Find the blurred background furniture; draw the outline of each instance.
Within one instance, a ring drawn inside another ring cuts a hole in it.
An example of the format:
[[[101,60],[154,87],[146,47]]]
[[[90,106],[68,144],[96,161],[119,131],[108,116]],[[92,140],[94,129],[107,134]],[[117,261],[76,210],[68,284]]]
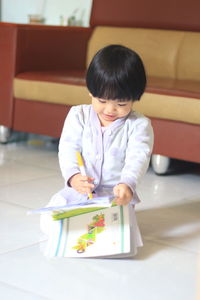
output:
[[[135,109],[143,113],[151,118],[155,134],[155,142],[152,161],[153,168],[158,173],[165,173],[169,165],[169,158],[173,158],[200,163],[200,28],[199,16],[200,2],[192,0],[189,4],[187,0],[182,0],[162,2],[158,0],[146,1],[148,0],[94,0],[92,8],[90,24],[90,28],[0,23],[0,59],[1,63],[0,76],[0,136],[1,142],[6,142],[12,130],[48,135],[59,138],[65,117],[70,107],[77,104],[90,103],[90,99],[85,84],[85,72],[88,65],[95,52],[104,46],[112,43],[125,45],[137,51],[143,59],[148,76],[148,83],[146,91],[141,100],[135,104]]]

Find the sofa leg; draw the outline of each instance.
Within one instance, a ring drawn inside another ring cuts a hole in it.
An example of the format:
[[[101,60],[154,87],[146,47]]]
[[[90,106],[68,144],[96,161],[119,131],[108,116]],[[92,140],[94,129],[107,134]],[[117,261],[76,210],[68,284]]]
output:
[[[170,162],[170,158],[168,157],[156,154],[154,154],[153,156],[152,154],[151,160],[151,164],[153,169],[155,173],[160,175],[165,174],[166,174],[169,168]]]
[[[0,143],[6,143],[8,142],[11,135],[11,129],[5,126],[1,125],[0,126]]]

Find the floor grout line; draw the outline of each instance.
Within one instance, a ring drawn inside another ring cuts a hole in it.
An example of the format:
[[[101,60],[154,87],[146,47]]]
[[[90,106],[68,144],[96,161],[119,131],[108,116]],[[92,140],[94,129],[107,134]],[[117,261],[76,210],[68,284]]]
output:
[[[4,184],[0,184],[0,188],[3,187],[14,186],[12,185],[27,183],[32,181],[36,181],[40,179],[47,179],[53,177],[58,176],[58,173],[56,173],[54,174],[46,176],[43,176],[31,179],[20,181],[9,183]],[[59,177],[60,178],[62,178],[60,174]]]
[[[10,284],[6,282],[0,280],[0,284],[2,284],[6,286],[7,287],[14,289],[18,291],[21,291],[34,296],[41,297],[39,298],[46,300],[44,299],[48,300],[52,300],[51,299],[39,294],[35,293],[34,292],[23,289],[22,288],[12,284]]]
[[[19,203],[9,202],[11,201],[0,200],[0,203],[8,204],[12,206],[16,206],[18,208],[22,208],[28,210],[35,209],[32,207],[30,207],[18,204]]]
[[[197,255],[199,255],[200,253],[200,251],[196,250],[198,251],[187,249],[186,249],[183,247],[176,245],[171,244],[173,243],[169,243],[164,240],[156,238],[154,238],[150,236],[150,237],[143,235],[143,239],[147,239],[145,240],[148,241],[163,245],[165,245],[170,248],[181,250],[181,251],[191,253]]]
[[[50,172],[60,173],[59,166],[57,169],[53,168],[45,167],[47,166],[42,166],[37,164],[25,163],[23,161],[17,160],[11,160],[11,162],[17,163],[17,164],[29,167],[31,166],[32,167],[46,171],[52,171]]]
[[[47,241],[47,237],[37,242],[30,244],[26,246],[20,247],[12,250],[8,250],[4,252],[0,253],[0,256],[5,255],[16,252],[29,248],[33,247],[37,245],[40,246],[38,245]]]
[[[23,163],[23,159],[22,161],[15,159],[11,160],[13,161],[27,166],[31,166],[46,170],[50,171],[49,170],[57,172],[59,172],[59,166],[58,164],[58,168],[56,171],[54,168],[50,168],[45,166],[42,166],[36,163],[37,164],[24,162]]]

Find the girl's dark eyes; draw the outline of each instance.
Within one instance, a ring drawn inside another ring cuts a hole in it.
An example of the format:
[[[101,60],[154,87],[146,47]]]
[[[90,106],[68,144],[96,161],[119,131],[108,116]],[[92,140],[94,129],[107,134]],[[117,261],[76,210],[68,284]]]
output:
[[[119,102],[118,106],[122,107],[128,105],[126,103],[120,104]]]
[[[117,103],[117,105],[121,107],[124,107],[128,104],[126,103]],[[106,104],[108,102],[103,100],[98,99],[99,103],[104,104]]]
[[[107,101],[103,101],[99,99],[98,100],[99,102],[105,104],[106,102]]]

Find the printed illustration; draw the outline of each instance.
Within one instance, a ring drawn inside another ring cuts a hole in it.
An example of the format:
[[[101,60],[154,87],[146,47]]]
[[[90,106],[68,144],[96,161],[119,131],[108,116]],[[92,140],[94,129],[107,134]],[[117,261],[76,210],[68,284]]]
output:
[[[105,230],[105,218],[103,213],[95,215],[92,219],[93,221],[88,225],[88,229],[87,233],[79,237],[78,242],[77,240],[77,245],[72,248],[77,250],[77,253],[81,253],[85,252],[87,247],[95,243],[97,235]]]

